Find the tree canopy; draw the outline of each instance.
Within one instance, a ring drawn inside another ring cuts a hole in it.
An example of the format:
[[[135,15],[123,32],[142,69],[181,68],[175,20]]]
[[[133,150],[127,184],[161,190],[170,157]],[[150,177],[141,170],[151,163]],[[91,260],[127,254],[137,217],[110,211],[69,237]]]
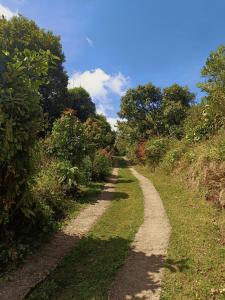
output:
[[[46,51],[48,50],[58,59],[51,62],[49,65],[47,77],[47,81],[40,86],[41,98],[42,107],[51,123],[55,118],[59,117],[65,106],[65,102],[67,95],[67,90],[68,78],[63,66],[65,59],[59,37],[54,35],[52,32],[41,29],[32,21],[22,16],[18,16],[8,20],[4,18],[0,18],[0,42],[3,48],[12,53],[17,49],[21,51],[28,49],[32,51],[37,51],[41,50]]]
[[[180,128],[186,116],[187,111],[193,102],[195,95],[189,91],[188,87],[184,87],[174,84],[161,90],[160,88],[156,87],[151,83],[149,83],[143,86],[138,86],[137,88],[128,90],[124,97],[121,100],[121,108],[119,114],[119,116],[126,119],[129,126],[133,128],[132,130],[133,134],[135,133],[138,138],[146,138],[147,136],[164,134],[175,134],[176,136],[180,136]]]
[[[87,120],[89,117],[93,117],[96,113],[96,107],[89,94],[84,88],[80,87],[75,87],[77,88],[69,89],[68,102],[67,106],[75,111],[76,116],[83,122]]]

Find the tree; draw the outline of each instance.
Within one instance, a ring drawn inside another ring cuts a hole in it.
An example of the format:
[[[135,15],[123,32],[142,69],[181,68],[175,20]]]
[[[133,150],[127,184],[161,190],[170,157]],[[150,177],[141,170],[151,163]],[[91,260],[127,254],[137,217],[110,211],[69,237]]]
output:
[[[164,89],[163,90],[163,105],[165,105],[170,102],[176,103],[180,103],[182,106],[186,107],[190,107],[193,103],[195,98],[195,94],[190,92],[188,87],[186,86],[183,87],[178,85],[179,84],[174,84]]]
[[[92,149],[92,151],[96,151],[98,149],[110,148],[113,146],[115,139],[115,134],[112,130],[110,125],[107,121],[105,117],[102,115],[98,115],[93,118],[89,118],[85,123],[85,129],[86,135],[89,141],[89,144]]]
[[[78,88],[69,89],[68,103],[67,106],[75,111],[77,117],[83,122],[85,122],[88,118],[93,117],[96,113],[96,111],[95,104],[93,103],[89,94],[86,90],[81,87],[76,87]]]
[[[157,134],[159,130],[158,115],[161,105],[162,100],[162,96],[160,88],[156,87],[151,83],[142,86],[141,85],[134,89],[131,89],[126,92],[125,96],[122,97],[119,115],[121,118],[125,118],[132,127],[137,127],[140,137],[150,133]]]
[[[52,32],[41,29],[33,22],[24,17],[20,16],[7,20],[4,18],[0,18],[0,42],[4,49],[8,50],[12,55],[16,48],[17,49],[22,52],[26,49],[33,51],[37,51],[41,50],[45,51],[49,50],[58,59],[53,61],[49,64],[47,80],[40,87],[41,97],[41,101],[44,112],[51,123],[55,118],[59,117],[65,106],[65,102],[67,95],[67,90],[68,78],[63,66],[64,60],[65,60],[59,36],[54,36]]]
[[[223,122],[225,122],[225,45],[221,45],[216,51],[211,53],[207,59],[206,63],[201,72],[202,77],[206,80],[203,82],[198,84],[199,87],[201,87],[202,91],[206,92],[207,94],[206,98],[209,105],[210,105],[215,116],[218,116],[223,119]]]
[[[8,223],[13,213],[20,211],[26,216],[30,214],[29,209],[26,209],[29,203],[30,199],[28,195],[28,179],[31,173],[31,155],[36,139],[37,132],[41,129],[42,121],[42,110],[40,104],[39,86],[47,80],[48,64],[51,58],[50,51],[39,50],[39,52],[33,51],[26,49],[22,51],[16,49],[11,52],[3,48],[5,46],[0,43],[0,64],[1,68],[0,77],[0,168],[0,225],[4,225]]]
[[[188,87],[184,87],[174,84],[169,87],[163,89],[162,108],[161,107],[162,112],[164,129],[164,134],[171,134],[176,136],[177,138],[181,138],[183,134],[183,123],[187,115],[187,111],[194,102],[195,94],[190,92]]]

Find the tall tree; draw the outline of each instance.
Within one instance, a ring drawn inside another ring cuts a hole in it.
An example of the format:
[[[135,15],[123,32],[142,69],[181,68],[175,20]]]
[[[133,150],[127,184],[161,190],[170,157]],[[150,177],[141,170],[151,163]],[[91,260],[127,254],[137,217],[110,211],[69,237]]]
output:
[[[201,74],[205,81],[199,84],[202,90],[207,93],[206,99],[216,114],[221,116],[225,120],[225,47],[223,44],[215,51],[210,54],[201,72]]]
[[[131,126],[138,128],[138,133],[140,137],[145,135],[150,132],[157,134],[159,125],[158,122],[158,114],[161,106],[162,98],[162,94],[160,88],[156,87],[151,83],[144,85],[139,85],[137,88],[128,90],[121,100],[121,103],[119,115],[122,118],[126,119]]]
[[[169,87],[163,89],[162,108],[161,107],[162,113],[162,117],[164,130],[164,134],[170,134],[174,135],[178,138],[181,138],[183,134],[183,123],[187,115],[187,111],[194,102],[195,94],[190,92],[188,87],[183,87],[176,84],[174,84]]]
[[[184,106],[186,107],[190,107],[193,102],[195,98],[195,94],[190,92],[188,87],[186,86],[181,86],[175,83],[175,84],[172,85],[163,89],[163,104],[167,104],[169,102],[176,103],[174,102],[179,103]]]
[[[68,104],[67,103],[68,108],[72,108],[75,112],[77,117],[83,122],[87,120],[88,118],[93,117],[96,113],[96,108],[94,103],[93,103],[91,98],[89,94],[84,88],[80,87],[75,87],[77,88],[69,89]]]
[[[5,49],[12,53],[17,49],[22,52],[25,48],[34,51],[44,50],[45,51],[49,50],[58,59],[51,63],[50,64],[48,70],[47,82],[40,86],[41,97],[41,101],[44,111],[51,122],[60,115],[64,108],[64,103],[67,96],[67,88],[68,78],[63,66],[64,61],[65,59],[59,37],[52,34],[52,32],[41,29],[33,22],[22,16],[18,16],[8,20],[4,18],[0,18],[0,41],[4,48]]]

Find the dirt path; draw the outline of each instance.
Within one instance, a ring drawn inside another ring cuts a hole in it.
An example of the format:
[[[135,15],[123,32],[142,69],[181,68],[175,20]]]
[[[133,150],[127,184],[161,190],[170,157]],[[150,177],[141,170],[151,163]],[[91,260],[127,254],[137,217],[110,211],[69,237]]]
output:
[[[98,200],[95,204],[89,206],[85,209],[61,231],[57,233],[51,241],[36,254],[29,258],[28,262],[21,268],[11,273],[8,281],[0,284],[0,300],[22,300],[29,292],[33,288],[39,283],[44,280],[47,276],[57,265],[66,254],[74,247],[76,242],[84,235],[88,233],[92,226],[96,223],[99,218],[110,205],[110,201],[113,198],[114,186],[118,172],[118,168],[114,168],[112,176],[113,175],[105,186],[103,191]]]
[[[151,300],[156,300],[160,299],[161,282],[163,270],[163,262],[165,258],[170,232],[170,226],[162,202],[158,193],[150,181],[145,177],[141,175],[131,167],[132,174],[139,180],[144,196],[144,222],[137,233],[130,252],[113,285],[109,294],[109,299],[112,300],[138,299]]]

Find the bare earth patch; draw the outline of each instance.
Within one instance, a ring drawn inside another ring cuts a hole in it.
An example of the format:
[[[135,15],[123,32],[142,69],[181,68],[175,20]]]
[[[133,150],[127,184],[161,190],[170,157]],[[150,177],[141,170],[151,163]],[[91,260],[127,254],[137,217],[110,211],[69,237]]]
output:
[[[150,181],[131,167],[132,174],[139,180],[144,196],[144,221],[136,235],[129,254],[115,281],[112,286],[109,295],[109,300],[124,300],[133,299],[156,300],[160,299],[161,283],[163,272],[164,259],[166,258],[167,249],[170,233],[170,225],[161,200],[159,195]]]
[[[105,186],[103,191],[96,203],[87,207],[61,231],[55,234],[51,241],[47,244],[37,253],[29,258],[27,262],[24,266],[10,274],[8,280],[0,284],[0,300],[22,300],[30,291],[33,288],[39,283],[44,280],[51,271],[54,270],[57,265],[62,259],[75,245],[78,240],[87,233],[109,206],[113,196],[114,186],[118,172],[118,168],[115,168],[109,181]]]

